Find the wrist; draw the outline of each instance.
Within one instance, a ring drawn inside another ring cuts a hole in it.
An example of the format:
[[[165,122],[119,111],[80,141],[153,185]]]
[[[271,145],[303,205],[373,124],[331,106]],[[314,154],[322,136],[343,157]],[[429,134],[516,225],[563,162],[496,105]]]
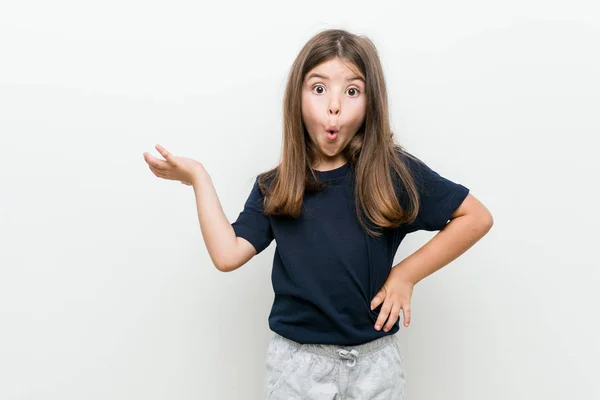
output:
[[[194,186],[203,184],[203,182],[210,178],[209,174],[208,173],[205,169],[205,168],[201,166],[197,168],[196,168],[192,174],[191,181],[192,185]]]
[[[405,282],[410,283],[413,287],[418,282],[418,281],[419,280],[412,276],[409,270],[406,266],[402,266],[401,263],[396,265],[396,266],[392,268],[391,274],[393,274],[395,278]]]

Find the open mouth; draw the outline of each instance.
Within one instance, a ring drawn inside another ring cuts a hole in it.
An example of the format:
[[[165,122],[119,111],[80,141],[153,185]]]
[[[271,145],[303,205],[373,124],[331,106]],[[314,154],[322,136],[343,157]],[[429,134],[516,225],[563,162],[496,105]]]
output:
[[[327,138],[330,140],[334,140],[336,139],[338,135],[338,131],[334,130],[327,130]]]

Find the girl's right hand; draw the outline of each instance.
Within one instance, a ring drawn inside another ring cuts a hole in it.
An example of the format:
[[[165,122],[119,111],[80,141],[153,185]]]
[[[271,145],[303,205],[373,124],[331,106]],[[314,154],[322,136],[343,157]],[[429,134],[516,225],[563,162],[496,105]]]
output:
[[[145,152],[143,153],[144,159],[148,164],[151,171],[158,177],[171,180],[177,180],[186,185],[191,186],[197,174],[204,172],[204,166],[199,162],[193,159],[173,155],[160,145],[155,145],[156,148],[166,161],[157,158]]]

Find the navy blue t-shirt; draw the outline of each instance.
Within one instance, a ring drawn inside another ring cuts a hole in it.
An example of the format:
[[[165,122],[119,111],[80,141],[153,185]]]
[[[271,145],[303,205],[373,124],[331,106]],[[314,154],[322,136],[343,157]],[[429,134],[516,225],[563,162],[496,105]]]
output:
[[[330,344],[350,346],[364,343],[398,331],[400,318],[389,332],[375,330],[374,325],[383,304],[370,311],[370,303],[388,277],[399,245],[407,233],[420,230],[435,231],[442,229],[469,192],[468,188],[441,176],[426,165],[403,157],[413,174],[420,196],[420,210],[416,220],[410,224],[404,224],[395,229],[384,229],[380,237],[374,238],[367,234],[358,221],[354,197],[354,170],[349,163],[330,171],[315,171],[318,178],[328,184],[324,190],[314,193],[305,192],[302,214],[297,218],[263,215],[263,196],[256,180],[242,212],[232,225],[237,236],[247,239],[260,254],[272,241],[276,242],[271,278],[275,297],[268,320],[270,329],[287,338],[303,344]]]

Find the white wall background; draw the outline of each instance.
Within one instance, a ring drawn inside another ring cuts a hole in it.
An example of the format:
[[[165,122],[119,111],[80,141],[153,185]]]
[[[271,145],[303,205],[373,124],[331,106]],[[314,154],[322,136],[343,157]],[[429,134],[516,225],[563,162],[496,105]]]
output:
[[[600,103],[600,9],[593,1],[501,1],[269,2],[204,3],[189,1],[1,1],[0,9],[0,398],[25,400],[168,399],[261,399],[264,375],[264,358],[270,334],[267,319],[273,295],[269,276],[275,243],[233,274],[220,273],[212,266],[199,229],[192,187],[154,177],[141,157],[144,150],[159,156],[153,145],[160,143],[173,153],[202,160],[210,174],[229,220],[233,221],[241,210],[255,175],[277,164],[281,147],[281,104],[287,71],[304,42],[321,29],[339,27],[370,36],[378,46],[387,76],[393,126],[401,142],[441,174],[465,185],[493,212],[495,224],[489,234],[459,259],[419,283],[414,290],[412,325],[400,331],[407,371],[407,398],[413,400],[598,399],[600,264],[596,255],[598,234]],[[425,243],[435,233],[419,232],[407,237],[397,253],[397,262]]]

